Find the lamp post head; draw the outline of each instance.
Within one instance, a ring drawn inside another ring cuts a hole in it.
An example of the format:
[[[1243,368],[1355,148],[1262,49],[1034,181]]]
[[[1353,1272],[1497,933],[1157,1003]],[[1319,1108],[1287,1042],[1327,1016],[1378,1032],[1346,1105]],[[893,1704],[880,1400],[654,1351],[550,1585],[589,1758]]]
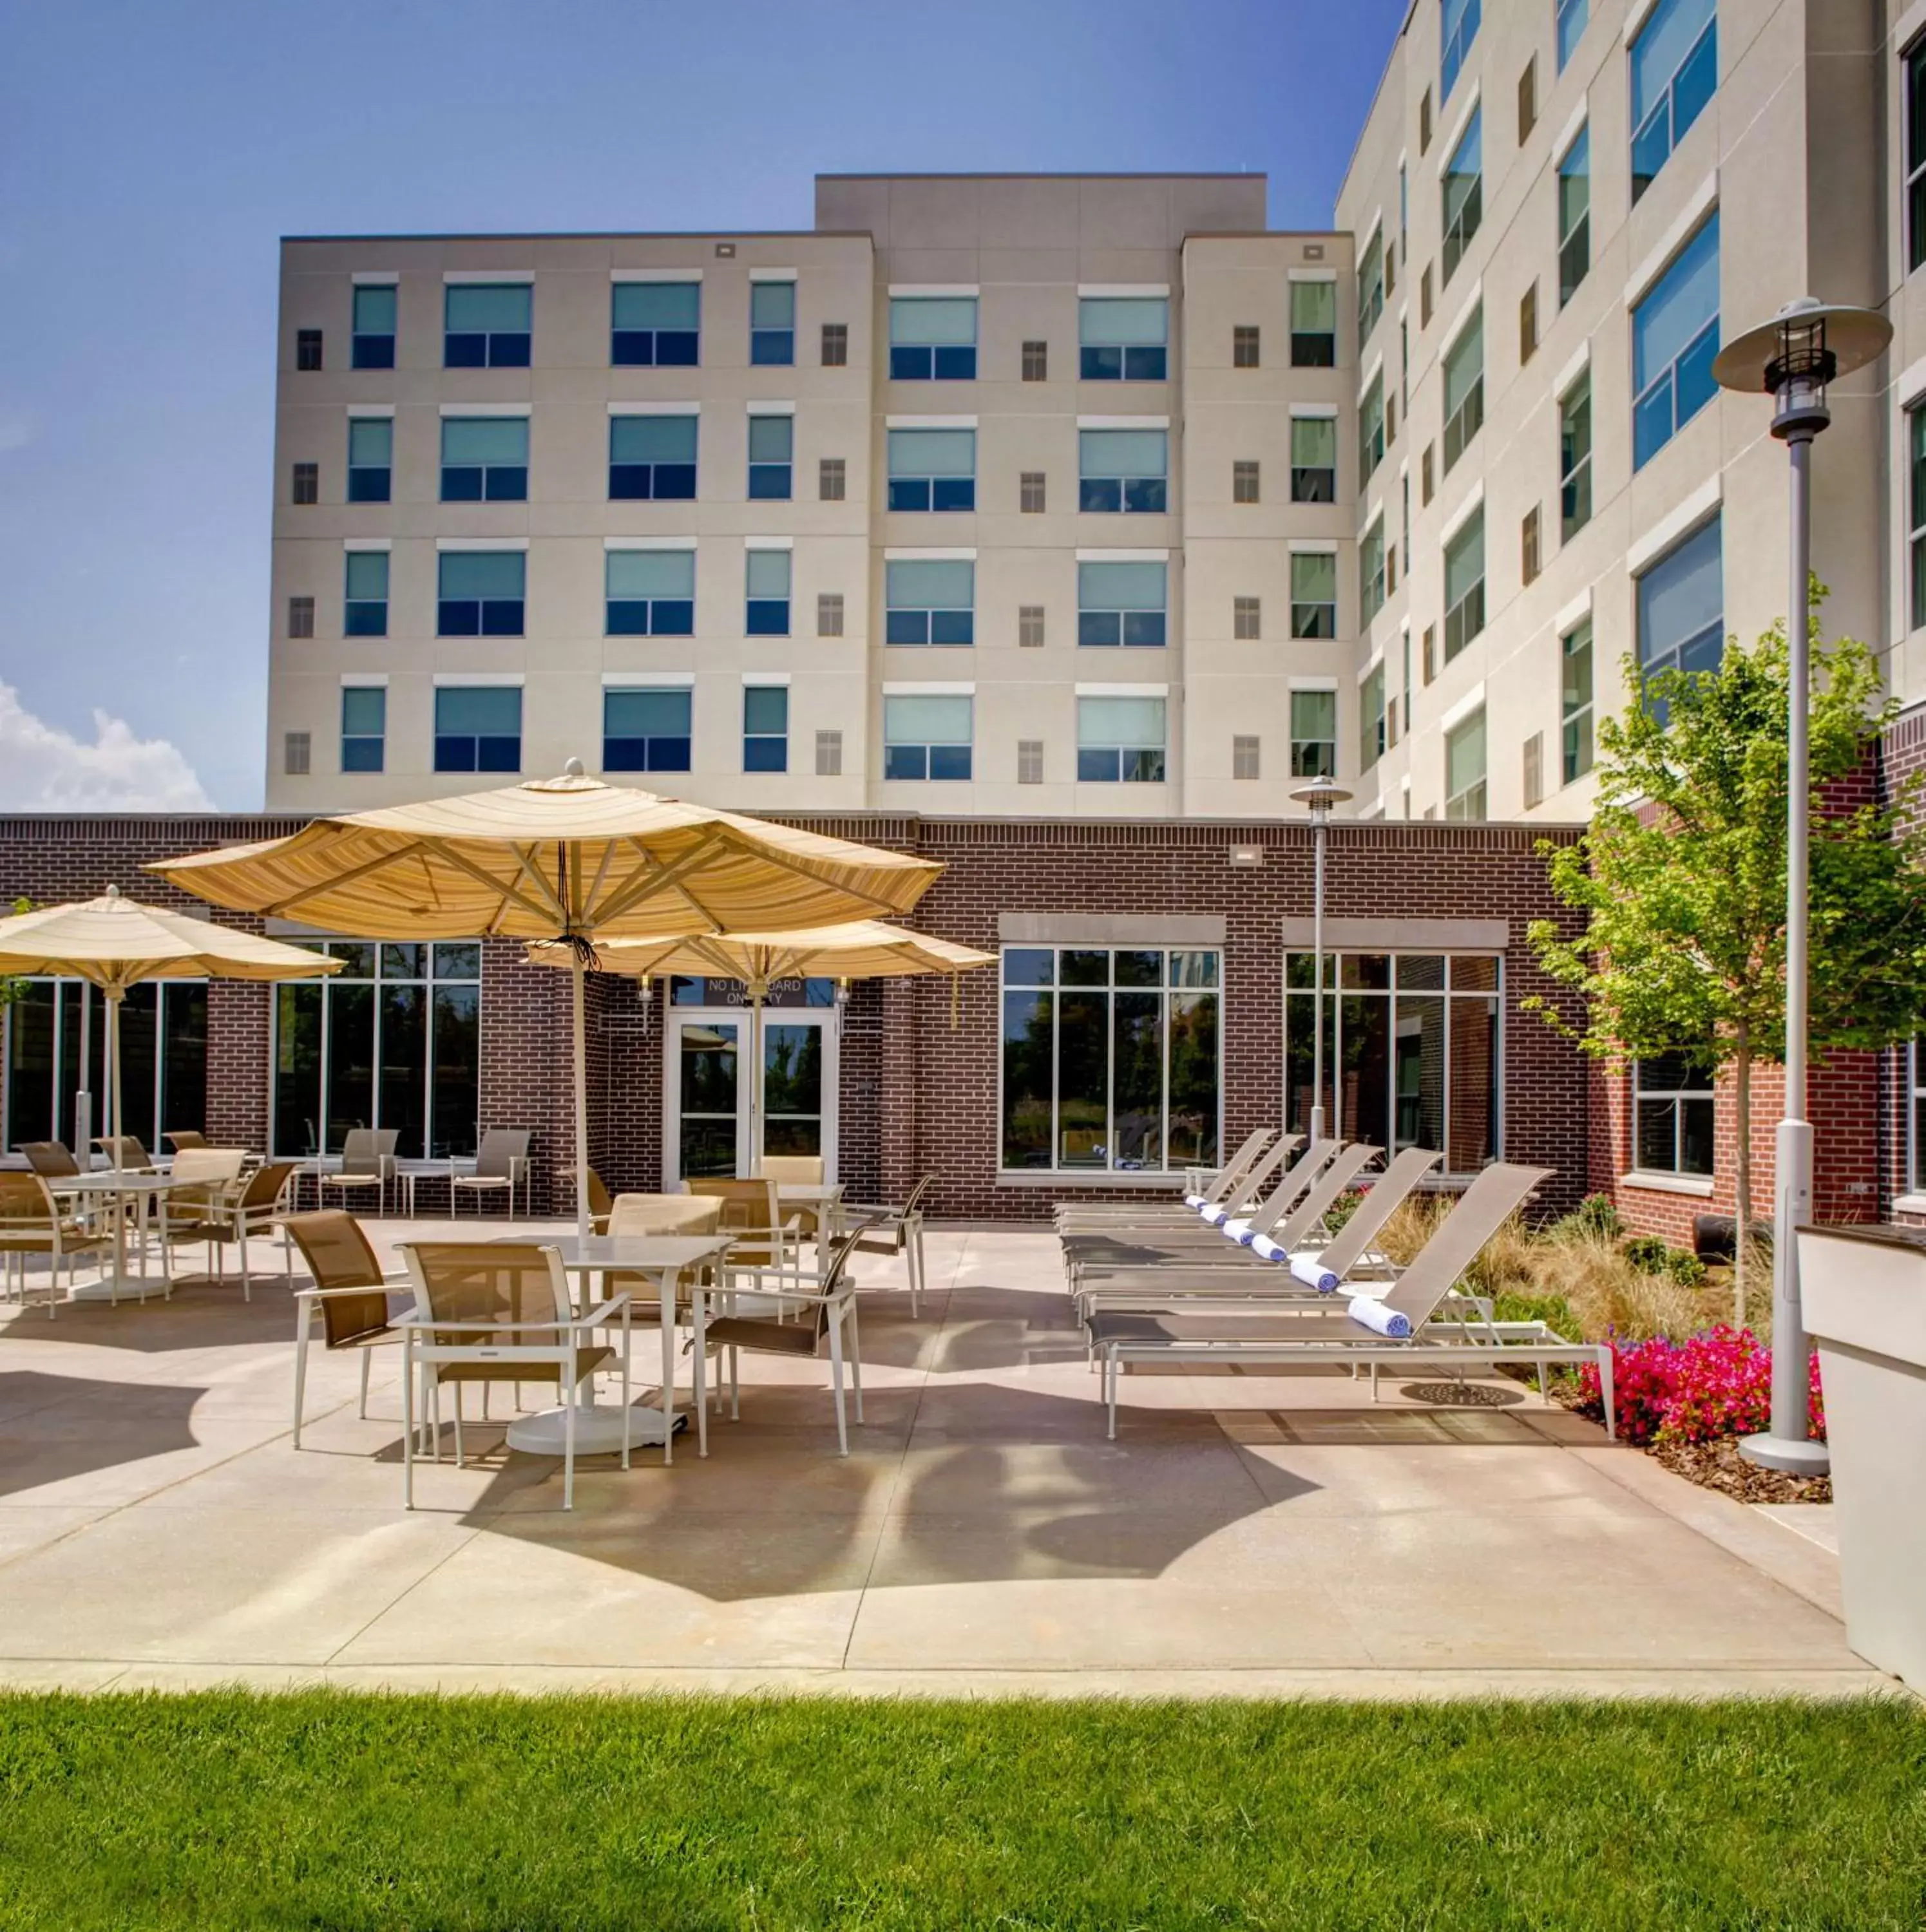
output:
[[[1311,782],[1295,790],[1289,794],[1293,801],[1308,806],[1316,820],[1323,820],[1334,806],[1350,801],[1354,794],[1338,786],[1328,775],[1321,775]]]
[[[1891,323],[1876,311],[1855,307],[1826,304],[1807,296],[1786,304],[1771,320],[1744,333],[1722,348],[1712,364],[1714,379],[1721,386],[1741,393],[1772,394],[1776,402],[1771,433],[1782,440],[1808,440],[1830,424],[1825,388],[1836,377],[1864,367],[1885,351],[1894,334]]]

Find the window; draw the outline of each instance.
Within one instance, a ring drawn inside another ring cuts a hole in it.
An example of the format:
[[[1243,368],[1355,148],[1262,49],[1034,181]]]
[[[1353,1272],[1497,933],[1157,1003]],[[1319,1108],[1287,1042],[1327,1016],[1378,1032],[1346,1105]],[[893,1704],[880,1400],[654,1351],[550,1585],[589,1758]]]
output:
[[[1336,767],[1337,696],[1335,690],[1294,689],[1290,693],[1291,737],[1291,774],[1294,778],[1336,777]]]
[[[977,374],[978,302],[974,296],[933,298],[892,298],[890,302],[890,376],[894,380],[973,380]]]
[[[1411,728],[1412,659],[1410,632],[1408,628],[1401,633],[1401,658],[1402,711],[1403,729],[1408,736]],[[1394,742],[1397,734],[1396,722],[1397,705],[1387,705],[1387,717],[1391,722],[1390,736]]]
[[[387,635],[389,556],[386,550],[347,551],[344,560],[343,634],[350,637],[383,637]]]
[[[522,691],[517,686],[441,686],[434,692],[434,770],[438,772],[515,772],[521,768]]]
[[[1365,248],[1357,271],[1359,350],[1360,355],[1382,312],[1384,299],[1384,252],[1381,227]]]
[[[1440,104],[1447,100],[1481,22],[1480,0],[1441,0],[1441,65],[1439,92]]]
[[[693,413],[611,417],[610,423],[609,496],[611,500],[690,500],[696,496],[699,417]]]
[[[520,636],[524,634],[526,555],[516,551],[444,551],[438,556],[437,634],[443,636]]]
[[[1047,497],[1045,472],[1024,472],[1020,474],[1020,514],[1042,514],[1046,511]]]
[[[1167,643],[1167,565],[1155,561],[1079,562],[1078,644],[1085,646],[1162,646]]]
[[[1427,152],[1432,131],[1432,101],[1430,89],[1427,86],[1421,94],[1419,111],[1419,146],[1421,157]]]
[[[15,982],[18,998],[9,1008],[4,1097],[8,1144],[14,1150],[36,1140],[60,1139],[80,1150],[82,1130],[77,1119],[77,1090],[85,1088],[95,1096],[93,1128],[103,1126],[110,1082],[106,1055],[106,1002],[103,993],[78,979],[35,976]],[[204,980],[138,982],[127,989],[119,1017],[123,1131],[149,1147],[159,1144],[159,1130],[206,1130],[207,986]]]
[[[1021,361],[1021,380],[1026,382],[1041,382],[1048,380],[1048,352],[1047,340],[1026,340],[1022,345]]]
[[[1257,781],[1261,778],[1261,752],[1260,739],[1254,736],[1238,734],[1233,736],[1232,776],[1234,781]]]
[[[1442,1151],[1448,1172],[1470,1174],[1498,1158],[1501,1144],[1502,961],[1481,955],[1344,953],[1327,956],[1323,1019],[1327,1132],[1396,1150],[1417,1146]],[[1285,1130],[1304,1132],[1313,1097],[1313,1017],[1317,1002],[1315,956],[1308,949],[1285,956]]]
[[[1233,367],[1238,368],[1255,368],[1260,366],[1260,330],[1257,325],[1235,325],[1233,329]]]
[[[1716,210],[1634,309],[1633,315],[1634,469],[1640,468],[1711,400],[1716,389],[1711,366],[1719,345],[1719,221]]]
[[[1336,556],[1335,551],[1294,551],[1290,556],[1292,600],[1291,634],[1294,638],[1333,638],[1336,635]]]
[[[1543,802],[1544,795],[1543,769],[1543,733],[1534,733],[1523,742],[1522,762],[1522,803],[1527,811],[1537,808]]]
[[[338,940],[318,949],[345,962],[332,979],[290,982],[275,988],[271,1138],[276,1155],[293,1159],[340,1151],[348,1130],[367,1125],[396,1132],[396,1152],[407,1159],[471,1155],[476,1148],[479,1105],[481,949],[475,942],[386,944]]]
[[[886,694],[883,700],[885,778],[890,780],[967,781],[972,776],[972,700],[968,694]]]
[[[967,646],[974,644],[974,562],[966,559],[892,560],[885,562],[886,642],[892,646]]]
[[[840,502],[846,499],[846,458],[825,458],[819,460],[819,500]]]
[[[1359,769],[1361,772],[1369,770],[1384,753],[1388,744],[1384,667],[1381,658],[1372,668],[1360,686],[1360,738]]]
[[[693,693],[685,688],[614,688],[604,690],[602,766],[611,772],[688,772],[691,768]]]
[[[1041,784],[1044,781],[1044,747],[1042,740],[1021,740],[1017,742],[1017,783],[1025,784]]]
[[[1647,680],[1669,668],[1694,673],[1716,670],[1723,655],[1722,524],[1717,517],[1648,567],[1637,580],[1638,654],[1641,674]]]
[[[1406,418],[1408,428],[1409,417],[1408,383],[1410,363],[1408,318],[1401,316],[1399,330],[1399,390],[1401,407]]]
[[[1517,88],[1518,145],[1522,146],[1534,128],[1537,116],[1536,88],[1536,56],[1528,59],[1519,76]]]
[[[1519,309],[1519,360],[1521,367],[1528,362],[1538,346],[1537,285],[1534,280],[1521,298]]]
[[[1161,697],[1079,696],[1077,700],[1078,740],[1077,777],[1079,782],[1162,782],[1165,777],[1165,700]]]
[[[1565,393],[1559,401],[1559,436],[1561,542],[1567,542],[1590,520],[1592,508],[1591,395],[1588,370]]]
[[[386,692],[382,686],[344,686],[341,690],[341,769],[343,773],[380,773],[384,767]]]
[[[1423,632],[1422,640],[1422,682],[1426,687],[1433,682],[1436,671],[1436,626],[1427,626]]]
[[[1441,177],[1443,242],[1441,257],[1441,283],[1446,286],[1478,230],[1482,215],[1481,110],[1474,111]]]
[[[701,284],[693,282],[617,282],[612,287],[611,362],[615,366],[693,367],[699,362]]]
[[[693,550],[610,550],[605,555],[605,632],[610,636],[691,636],[693,633],[696,554]]]
[[[1555,25],[1558,70],[1561,74],[1569,62],[1588,21],[1588,0],[1557,0]]]
[[[1221,1090],[1221,958],[1215,950],[1009,947],[1003,952],[1002,1006],[1001,1159],[1005,1170],[1164,1172],[1218,1160]]]
[[[753,281],[750,291],[750,363],[757,366],[789,366],[795,362],[795,284],[789,280]]]
[[[1558,164],[1558,259],[1561,308],[1567,304],[1590,270],[1589,230],[1590,174],[1588,128],[1582,128]]]
[[[1479,308],[1446,352],[1444,361],[1444,472],[1447,476],[1481,428],[1483,418],[1482,308]]]
[[[296,462],[292,466],[290,494],[292,504],[299,506],[311,506],[318,503],[318,464],[313,462]]]
[[[523,501],[527,500],[529,454],[529,424],[527,417],[445,417],[441,422],[440,497],[443,502]]]
[[[786,686],[748,685],[744,688],[744,731],[743,766],[745,772],[781,773],[787,771],[789,714],[789,691]]]
[[[1261,638],[1261,599],[1251,596],[1237,596],[1233,598],[1233,638],[1239,640],[1259,640]]]
[[[1149,297],[1085,297],[1079,303],[1080,376],[1085,381],[1161,381],[1167,376],[1168,299]]]
[[[1428,326],[1432,317],[1433,308],[1433,288],[1431,264],[1427,263],[1421,273],[1420,285],[1420,327]]]
[[[1445,817],[1450,820],[1482,820],[1486,817],[1486,756],[1485,714],[1482,708],[1445,732],[1446,786]]]
[[[1521,580],[1527,586],[1535,580],[1542,567],[1540,506],[1534,505],[1526,514],[1521,524]]]
[[[845,634],[845,604],[843,593],[820,592],[818,597],[817,634],[819,638],[840,638]]]
[[[746,551],[746,592],[745,632],[749,636],[787,636],[790,631],[790,604],[792,553],[786,549],[750,549]]]
[[[288,598],[287,634],[290,639],[311,639],[314,636],[315,600],[312,596],[292,596]]]
[[[398,291],[395,285],[358,285],[353,290],[352,310],[351,365],[356,369],[389,369],[395,367],[397,327]]]
[[[287,776],[307,776],[310,774],[311,752],[311,734],[305,731],[289,731],[284,735],[284,771]]]
[[[1410,479],[1408,466],[1401,468],[1400,476],[1402,568],[1406,577],[1409,575],[1411,549],[1411,519]]]
[[[528,367],[530,362],[532,290],[527,284],[452,284],[445,290],[444,364],[445,368]]]
[[[1337,289],[1334,280],[1294,280],[1290,284],[1291,322],[1291,359],[1293,367],[1334,367]]]
[[[1375,520],[1360,542],[1358,552],[1360,590],[1360,624],[1368,624],[1382,607],[1387,594],[1386,549],[1382,516]]]
[[[1260,465],[1254,460],[1236,460],[1233,464],[1233,502],[1239,504],[1256,504],[1260,501]]]
[[[1906,239],[1907,270],[1909,274],[1926,262],[1926,39],[1921,39],[1909,49],[1904,57],[1903,77],[1905,154]]]
[[[1023,605],[1019,608],[1019,646],[1024,648],[1041,648],[1045,643],[1045,608],[1040,605]]]
[[[748,418],[748,498],[752,500],[788,500],[792,497],[794,418],[788,414],[752,412]]]
[[[824,322],[821,328],[820,361],[822,367],[846,367],[848,363],[849,334],[847,324],[841,322]]]
[[[1421,506],[1428,507],[1432,502],[1435,491],[1435,446],[1428,443],[1420,454]]]
[[[1080,430],[1080,509],[1095,512],[1162,512],[1167,508],[1167,433],[1164,430],[1086,429]]]
[[[1588,618],[1561,639],[1561,765],[1563,784],[1570,784],[1591,770],[1594,760],[1593,719],[1594,692],[1592,626]]]
[[[1907,430],[1909,454],[1909,508],[1910,584],[1910,627],[1915,629],[1926,625],[1926,404],[1907,411]]]
[[[888,503],[890,510],[914,512],[966,512],[975,509],[975,431],[972,428],[890,429],[888,432],[889,472]]]
[[[816,770],[817,776],[840,776],[843,772],[843,734],[840,729],[822,729],[816,733]]]
[[[1444,661],[1451,662],[1483,629],[1485,619],[1484,513],[1480,507],[1444,546],[1444,566],[1446,602]]]
[[[1714,0],[1657,0],[1630,46],[1632,200],[1636,202],[1705,106],[1716,88],[1717,62]]]
[[[1711,1072],[1701,1060],[1686,1053],[1673,1053],[1635,1061],[1633,1070],[1636,1166],[1642,1172],[1708,1177],[1714,1172],[1714,1098]]]
[[[1375,378],[1360,405],[1360,488],[1368,482],[1386,452],[1386,430],[1382,375]]]
[[[323,333],[319,329],[297,330],[296,367],[298,372],[318,372],[323,368]]]

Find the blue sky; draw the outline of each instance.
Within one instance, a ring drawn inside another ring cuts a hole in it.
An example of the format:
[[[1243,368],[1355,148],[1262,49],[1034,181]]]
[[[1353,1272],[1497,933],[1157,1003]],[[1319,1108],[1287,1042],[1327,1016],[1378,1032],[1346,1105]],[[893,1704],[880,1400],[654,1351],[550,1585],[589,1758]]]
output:
[[[398,0],[383,4],[10,2],[0,100],[0,808],[179,805],[254,809],[261,798],[277,238],[285,232],[808,227],[817,171],[1239,170],[1268,173],[1273,226],[1324,225],[1405,0],[975,0],[939,7],[917,0],[711,0],[708,6]]]

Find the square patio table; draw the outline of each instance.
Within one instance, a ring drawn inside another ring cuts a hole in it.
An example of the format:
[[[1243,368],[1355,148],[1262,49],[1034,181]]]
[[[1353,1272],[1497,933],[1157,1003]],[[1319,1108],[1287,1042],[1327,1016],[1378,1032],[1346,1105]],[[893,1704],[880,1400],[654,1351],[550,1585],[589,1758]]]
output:
[[[47,1178],[46,1186],[55,1195],[71,1195],[77,1199],[112,1198],[125,1204],[130,1198],[137,1204],[141,1232],[140,1274],[131,1277],[126,1271],[125,1214],[116,1216],[113,1272],[95,1281],[75,1284],[70,1291],[70,1299],[84,1301],[117,1300],[123,1297],[143,1300],[152,1293],[169,1294],[173,1283],[164,1269],[157,1279],[146,1272],[146,1239],[149,1203],[179,1186],[206,1186],[208,1182],[176,1179],[171,1173],[109,1170]]]

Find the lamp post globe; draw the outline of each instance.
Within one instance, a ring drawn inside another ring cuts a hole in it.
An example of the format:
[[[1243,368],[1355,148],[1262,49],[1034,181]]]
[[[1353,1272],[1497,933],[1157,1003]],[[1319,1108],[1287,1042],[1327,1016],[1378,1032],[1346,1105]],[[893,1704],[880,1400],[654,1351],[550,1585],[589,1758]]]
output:
[[[1807,1475],[1824,1474],[1830,1465],[1826,1447],[1810,1436],[1807,1337],[1804,1329],[1795,1232],[1812,1214],[1813,1138],[1805,1108],[1808,1018],[1808,915],[1810,768],[1810,660],[1809,611],[1811,442],[1830,424],[1827,385],[1875,361],[1891,341],[1892,325],[1876,311],[1799,298],[1721,348],[1712,365],[1715,381],[1732,392],[1774,398],[1771,434],[1787,446],[1791,476],[1787,632],[1789,683],[1787,889],[1784,1102],[1774,1141],[1771,1420],[1768,1432],[1743,1438],[1741,1453],[1761,1466]]]
[[[1326,1137],[1323,1054],[1324,1024],[1324,947],[1323,932],[1327,831],[1330,812],[1334,806],[1349,801],[1354,794],[1338,786],[1328,774],[1321,774],[1310,782],[1291,791],[1291,798],[1310,809],[1314,835],[1313,939],[1314,957],[1313,1082],[1308,1128],[1309,1141],[1314,1144]]]

